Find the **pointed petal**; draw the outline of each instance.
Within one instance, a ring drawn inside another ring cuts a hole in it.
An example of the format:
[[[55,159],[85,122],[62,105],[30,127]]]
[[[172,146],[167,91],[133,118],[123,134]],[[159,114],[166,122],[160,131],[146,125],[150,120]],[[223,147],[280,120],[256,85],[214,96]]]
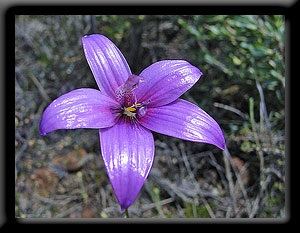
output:
[[[169,104],[164,106],[153,108],[148,108],[147,112],[144,116],[139,119],[140,124],[149,129],[153,131],[186,140],[197,142],[207,143],[212,144],[218,147],[223,150],[225,149],[225,141],[224,136],[220,127],[216,121],[204,111],[197,106],[187,101],[179,99]]]
[[[183,60],[165,60],[154,63],[141,72],[140,76],[144,78],[145,82],[140,83],[138,88],[135,90],[138,101],[141,102],[150,100],[149,107],[162,106],[167,104],[175,100],[181,96],[185,92],[195,84],[201,76],[202,72],[196,67],[192,65],[188,62]]]
[[[97,34],[93,34],[82,37],[82,42],[85,55],[88,63],[94,76],[100,90],[104,93],[111,97],[115,98],[115,90],[126,81],[128,77],[131,73],[130,69],[124,57],[118,48],[114,44],[114,43],[104,36]]]
[[[109,127],[115,124],[117,115],[112,111],[120,106],[115,100],[114,100],[104,95],[99,91],[94,89],[86,88],[82,88],[67,93],[54,100],[46,109],[43,114],[40,123],[40,134],[43,136],[52,131],[59,129],[93,128],[100,128]]]
[[[127,122],[123,119],[120,119],[118,123],[112,127],[104,129],[100,129],[99,133],[100,137],[101,149],[103,159],[108,175],[113,187],[116,196],[120,204],[122,211],[130,206],[135,200],[149,173],[153,163],[154,155],[154,141],[152,133],[147,129],[140,125],[136,122],[132,123]]]

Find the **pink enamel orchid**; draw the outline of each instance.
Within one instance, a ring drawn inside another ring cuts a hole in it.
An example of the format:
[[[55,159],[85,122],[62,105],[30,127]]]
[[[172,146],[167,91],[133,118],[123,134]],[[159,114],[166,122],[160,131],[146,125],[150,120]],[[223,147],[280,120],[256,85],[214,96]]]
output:
[[[212,144],[223,150],[225,149],[225,139],[218,123],[210,116],[196,105],[178,98],[196,83],[203,73],[198,68],[183,60],[167,60],[156,62],[145,69],[138,75],[133,75],[124,57],[117,47],[105,36],[97,34],[82,37],[83,47],[86,58],[98,85],[100,91],[88,88],[76,89],[61,96],[52,102],[43,113],[40,124],[40,134],[44,136],[48,133],[60,129],[93,128],[99,130],[102,157],[106,168],[107,173],[122,211],[130,206],[135,200],[149,173],[154,159],[154,141],[152,131],[190,141]]]

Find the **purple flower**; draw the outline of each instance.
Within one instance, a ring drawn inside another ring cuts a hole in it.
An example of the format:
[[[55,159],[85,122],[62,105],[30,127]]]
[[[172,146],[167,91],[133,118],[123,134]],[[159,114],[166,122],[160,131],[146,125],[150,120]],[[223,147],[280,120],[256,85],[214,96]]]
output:
[[[40,124],[40,132],[43,136],[52,131],[59,129],[94,128],[99,130],[102,157],[111,183],[122,210],[129,207],[135,200],[149,173],[154,159],[154,139],[150,130],[182,139],[191,141],[212,144],[224,150],[225,146],[224,136],[217,122],[199,107],[189,102],[178,98],[185,92],[193,86],[202,75],[200,70],[185,60],[166,60],[157,62],[144,69],[138,76],[132,74],[126,61],[119,49],[107,38],[102,35],[94,34],[82,37],[83,48],[86,58],[98,85],[101,91],[88,88],[76,89],[61,96],[52,102],[43,113]]]

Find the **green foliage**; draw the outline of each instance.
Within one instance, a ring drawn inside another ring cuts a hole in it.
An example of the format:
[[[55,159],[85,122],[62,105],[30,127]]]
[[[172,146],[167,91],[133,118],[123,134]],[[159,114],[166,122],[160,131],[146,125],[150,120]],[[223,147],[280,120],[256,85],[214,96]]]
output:
[[[95,20],[100,24],[100,28],[94,33],[99,33],[99,31],[103,31],[107,37],[113,39],[111,40],[116,39],[116,45],[118,45],[123,37],[124,37],[124,33],[126,33],[129,29],[131,25],[130,21],[128,20],[128,16],[114,15],[97,15],[96,17],[95,15]]]
[[[238,78],[244,78],[255,79],[255,75],[262,81],[276,82],[281,81],[275,85],[284,84],[284,73],[285,69],[284,64],[284,20],[283,16],[252,16],[248,15],[240,16],[235,16],[220,15],[216,16],[194,16],[186,20],[179,18],[178,23],[183,26],[185,30],[191,34],[196,42],[201,41],[200,49],[204,55],[203,58],[199,56],[199,59],[202,59],[211,64],[217,65],[219,59],[227,67],[229,76],[238,76]],[[272,89],[275,87],[267,83],[268,88]],[[204,47],[205,43],[210,47]],[[221,60],[218,55],[222,56]],[[274,70],[273,73],[269,71]]]
[[[254,86],[256,80],[259,80],[265,89],[267,97],[271,96],[273,98],[267,98],[268,104],[279,110],[284,102],[285,72],[285,55],[284,51],[285,37],[285,22],[284,17],[279,15],[271,16],[235,15],[224,15],[208,16],[204,16],[191,16],[184,18],[179,18],[177,21],[190,36],[187,42],[194,45],[198,50],[190,51],[192,57],[217,78],[217,81],[210,86],[217,86],[225,88],[235,85],[239,85],[240,93],[244,93],[244,101],[242,96],[238,97],[246,104],[248,96],[257,96],[256,89],[251,89],[250,86]],[[210,66],[204,65],[209,64]]]
[[[151,188],[150,186],[150,192],[153,202],[155,205],[155,207],[157,211],[160,215],[160,216],[165,217],[164,213],[163,213],[161,204],[159,203],[160,201],[160,188],[156,186],[152,186]]]
[[[196,205],[193,201],[192,203],[186,202],[184,203],[185,209],[185,214],[187,218],[210,218],[210,216],[207,209],[204,205]],[[213,203],[211,207],[215,206],[214,205]]]

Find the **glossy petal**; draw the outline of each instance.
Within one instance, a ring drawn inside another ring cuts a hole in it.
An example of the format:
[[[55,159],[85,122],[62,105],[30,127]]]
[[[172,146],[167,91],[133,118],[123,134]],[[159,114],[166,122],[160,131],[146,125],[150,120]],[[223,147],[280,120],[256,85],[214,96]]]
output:
[[[94,89],[86,88],[82,88],[67,93],[61,96],[55,100],[47,107],[42,116],[40,123],[40,134],[44,136],[48,133],[58,129],[65,129],[88,128],[100,128],[109,127],[115,124],[116,120],[116,114],[112,111],[121,106],[114,100],[104,95],[99,91]]]
[[[135,90],[138,101],[141,102],[150,100],[149,107],[153,107],[162,106],[167,104],[175,100],[181,96],[185,92],[195,84],[201,76],[202,72],[196,67],[192,65],[188,62],[183,60],[165,60],[154,63],[141,72],[140,76],[146,80],[144,82],[140,83],[139,87]]]
[[[102,92],[111,97],[115,98],[115,90],[126,81],[128,77],[131,73],[130,69],[124,57],[118,48],[114,44],[114,43],[104,36],[97,34],[87,35],[82,38],[82,42],[85,55],[88,63],[99,87]]]
[[[130,206],[135,200],[151,169],[154,157],[154,141],[152,133],[147,129],[137,123],[138,122],[132,123],[127,122],[123,119],[120,119],[118,123],[112,127],[104,129],[100,129],[100,139],[102,156],[110,180],[117,198],[121,206],[122,211]]]
[[[145,127],[153,131],[186,140],[197,142],[207,143],[212,144],[218,147],[223,150],[225,149],[225,140],[222,132],[217,122],[203,110],[197,106],[187,101],[179,99],[169,104],[164,106],[153,108],[148,108],[146,115],[139,119],[139,122]]]

